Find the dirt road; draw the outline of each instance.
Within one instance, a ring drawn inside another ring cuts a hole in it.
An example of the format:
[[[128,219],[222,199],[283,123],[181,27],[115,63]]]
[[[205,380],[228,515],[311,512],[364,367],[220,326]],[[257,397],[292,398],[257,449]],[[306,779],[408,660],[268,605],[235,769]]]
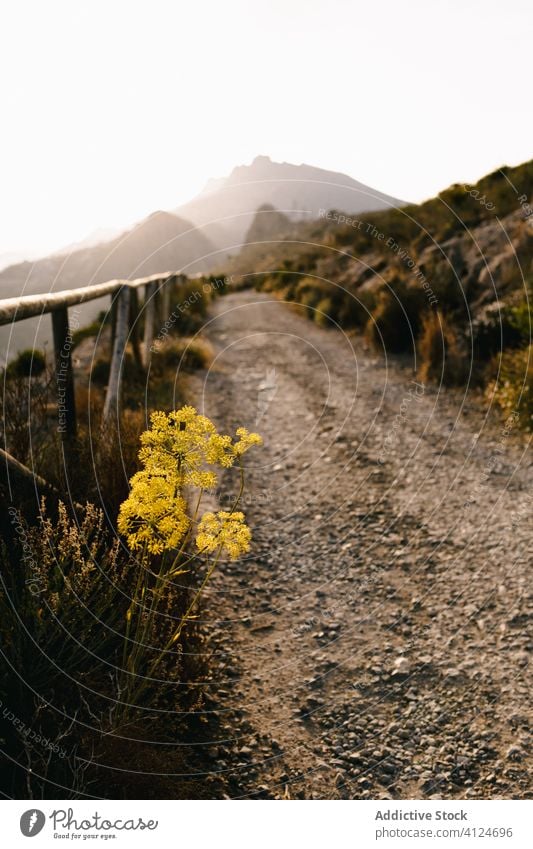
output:
[[[249,454],[244,508],[254,532],[253,550],[247,560],[222,566],[207,597],[205,624],[218,665],[205,702],[220,716],[219,732],[208,751],[219,786],[230,797],[303,798],[467,798],[531,796],[531,701],[532,597],[528,579],[533,499],[526,486],[532,470],[523,439],[468,396],[415,383],[410,370],[365,350],[363,343],[336,330],[317,327],[283,304],[251,291],[219,298],[205,331],[217,352],[211,370],[195,383],[198,405],[224,429],[244,425],[263,434],[266,446]],[[237,485],[229,474],[219,498],[223,505]]]

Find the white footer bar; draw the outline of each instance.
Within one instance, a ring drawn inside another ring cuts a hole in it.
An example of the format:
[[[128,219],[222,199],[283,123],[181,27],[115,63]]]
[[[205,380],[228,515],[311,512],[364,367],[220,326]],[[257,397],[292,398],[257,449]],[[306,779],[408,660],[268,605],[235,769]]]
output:
[[[533,801],[274,801],[188,801],[172,800],[140,801],[36,801],[35,806],[26,801],[4,801],[2,808],[2,845],[8,848],[22,846],[42,847],[67,845],[137,847],[204,849],[330,849],[340,847],[351,849],[383,848],[436,849],[450,847],[511,847],[515,849],[531,849],[533,845]]]

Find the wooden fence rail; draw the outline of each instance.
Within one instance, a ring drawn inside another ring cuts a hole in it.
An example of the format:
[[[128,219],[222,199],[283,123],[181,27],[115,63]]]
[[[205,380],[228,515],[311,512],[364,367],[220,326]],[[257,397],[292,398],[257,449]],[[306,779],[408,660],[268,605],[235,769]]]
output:
[[[73,366],[72,361],[72,338],[69,326],[68,309],[110,294],[116,306],[114,312],[113,343],[109,377],[103,413],[104,421],[110,417],[118,405],[120,393],[121,366],[127,342],[131,339],[135,359],[147,367],[150,361],[150,352],[156,330],[155,322],[160,311],[156,306],[162,297],[164,304],[169,305],[170,287],[177,281],[185,278],[178,272],[166,272],[132,280],[114,280],[103,283],[55,293],[25,296],[0,300],[0,326],[51,313],[55,361],[55,373],[57,385],[59,430],[64,440],[69,441],[76,435],[76,416]],[[138,309],[138,289],[144,287],[144,341],[142,353],[140,349],[137,325]]]

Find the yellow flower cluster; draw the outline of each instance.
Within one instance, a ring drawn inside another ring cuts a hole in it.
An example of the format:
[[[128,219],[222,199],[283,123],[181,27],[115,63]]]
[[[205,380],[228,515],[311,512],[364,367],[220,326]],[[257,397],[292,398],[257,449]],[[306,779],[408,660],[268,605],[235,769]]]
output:
[[[145,469],[132,476],[130,496],[121,505],[118,521],[118,530],[127,536],[129,545],[132,550],[139,549],[146,545],[147,551],[154,554],[160,554],[166,549],[177,548],[191,525],[187,515],[185,499],[176,493],[175,483],[165,477],[152,475]]]
[[[168,413],[156,412],[151,415],[151,428],[142,434],[139,456],[144,468],[130,479],[131,490],[128,499],[121,505],[118,521],[118,530],[127,537],[129,545],[133,550],[145,547],[149,553],[159,554],[168,549],[176,549],[184,539],[191,525],[186,510],[183,487],[195,487],[201,490],[211,490],[216,487],[218,479],[216,471],[209,467],[230,468],[251,447],[262,443],[261,437],[240,427],[236,433],[238,439],[234,443],[230,436],[219,434],[211,420],[200,414],[191,406],[185,406],[179,410]],[[231,514],[231,522],[225,522],[230,514],[220,513],[220,531],[224,549],[233,557],[239,555],[230,553],[231,533],[236,536],[231,551],[241,553],[249,548],[250,533],[239,513]],[[215,515],[207,513],[202,519],[198,536],[213,536],[213,526],[207,518]],[[220,547],[220,541],[211,548],[211,543],[197,546],[203,550],[211,552]]]
[[[260,446],[263,441],[260,435],[256,433],[249,433],[247,429],[243,427],[241,427],[236,430],[236,435],[239,437],[239,441],[234,444],[233,447],[234,454],[239,456],[243,454],[251,447],[255,445]]]
[[[251,539],[251,531],[245,523],[245,518],[243,512],[232,512],[220,511],[215,514],[211,512],[205,513],[200,521],[196,541],[197,548],[202,552],[211,553],[218,550],[226,552],[232,560],[249,550]]]

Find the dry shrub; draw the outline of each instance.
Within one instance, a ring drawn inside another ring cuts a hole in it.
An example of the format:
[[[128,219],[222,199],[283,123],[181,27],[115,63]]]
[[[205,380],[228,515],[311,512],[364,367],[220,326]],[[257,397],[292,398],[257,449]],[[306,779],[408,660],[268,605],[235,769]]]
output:
[[[11,757],[10,768],[0,772],[0,790],[20,798],[54,798],[86,793],[98,780],[98,754],[107,749],[109,731],[115,727],[125,640],[127,617],[141,566],[109,531],[103,512],[89,504],[72,518],[63,504],[52,518],[43,502],[41,515],[36,525],[30,526],[12,508],[9,546],[0,547],[0,634],[3,662],[0,666],[0,699],[5,711],[0,717],[0,736],[4,753]],[[140,731],[147,710],[160,705],[168,711],[158,726],[151,715],[151,740],[157,735],[166,740],[174,734],[172,710],[188,710],[195,695],[176,687],[177,680],[196,680],[199,671],[181,650],[169,653],[158,667],[162,683],[148,690],[135,715]],[[157,653],[165,647],[179,617],[186,609],[190,591],[176,582],[169,582],[152,627],[145,633],[146,652]],[[127,792],[128,757],[113,753],[115,766],[123,768],[123,792]],[[101,775],[100,792],[104,792],[109,775]],[[127,738],[128,726],[121,731]],[[34,739],[36,734],[48,743]]]
[[[213,351],[208,342],[200,337],[190,338],[183,337],[178,339],[168,340],[158,346],[152,356],[151,369],[156,376],[160,376],[164,372],[172,371],[176,372],[181,370],[188,372],[206,368],[210,365],[213,357]]]
[[[325,293],[319,281],[313,278],[307,277],[301,277],[293,290],[292,297],[300,307],[299,312],[312,319],[315,317],[315,308],[320,301],[325,297]]]
[[[142,370],[136,362],[130,350],[127,350],[123,357],[121,365],[121,380],[123,385],[135,387],[140,379],[142,379]],[[104,387],[108,384],[111,363],[109,358],[98,358],[93,361],[90,376],[90,383],[96,386]]]
[[[75,385],[76,411],[78,425],[87,426],[92,422],[100,420],[102,413],[104,401],[104,394],[100,388],[93,384],[87,385],[78,383]]]
[[[183,334],[192,334],[201,329],[205,321],[209,304],[219,291],[224,291],[218,285],[218,280],[213,277],[206,278],[181,278],[175,287],[170,299],[170,313],[178,316],[170,332],[179,336]],[[162,316],[162,324],[167,320],[168,316]]]
[[[332,299],[327,297],[321,299],[318,303],[314,312],[314,322],[320,326],[327,326],[334,323],[332,315]]]
[[[393,279],[387,288],[382,289],[378,296],[377,305],[372,314],[372,318],[367,323],[366,334],[374,348],[390,353],[412,352],[420,326],[421,302],[423,298],[419,289],[407,286],[403,280]]]
[[[136,410],[124,409],[118,423],[112,417],[103,429],[99,418],[94,420],[91,433],[87,433],[81,444],[81,453],[79,465],[82,487],[79,479],[72,481],[76,494],[81,487],[91,500],[101,505],[113,522],[120,504],[129,495],[129,479],[137,469],[140,434],[146,429],[146,412],[140,409]]]
[[[4,662],[0,668],[0,692],[3,705],[15,716],[17,723],[4,714],[1,733],[4,749],[21,769],[11,769],[9,780],[13,792],[34,798],[55,798],[62,786],[83,792],[83,779],[76,756],[78,752],[91,756],[86,746],[87,728],[105,729],[107,712],[114,696],[112,683],[113,665],[119,655],[124,618],[128,603],[127,589],[135,566],[108,534],[102,513],[89,504],[81,513],[78,520],[70,518],[62,504],[55,519],[50,518],[43,502],[40,520],[31,528],[12,507],[10,511],[12,524],[9,548],[4,547],[0,554],[0,633]],[[7,790],[5,774],[1,782],[3,791]]]
[[[55,380],[52,370],[48,367],[36,377],[29,377],[9,368],[2,373],[2,385],[0,393],[0,413],[2,429],[2,447],[24,464],[32,466],[38,471],[41,455],[51,450],[52,444],[57,442],[56,436],[57,424],[55,405],[57,399],[55,389]]]
[[[338,311],[337,321],[343,328],[356,328],[360,330],[364,330],[369,320],[369,314],[376,308],[376,299],[374,293],[360,289],[355,292],[343,292]]]
[[[427,313],[423,320],[421,331],[417,346],[420,363],[419,368],[419,376],[423,382],[436,382],[447,386],[462,385],[468,378],[468,369],[469,359],[459,342],[458,338],[448,319],[439,312]]]

